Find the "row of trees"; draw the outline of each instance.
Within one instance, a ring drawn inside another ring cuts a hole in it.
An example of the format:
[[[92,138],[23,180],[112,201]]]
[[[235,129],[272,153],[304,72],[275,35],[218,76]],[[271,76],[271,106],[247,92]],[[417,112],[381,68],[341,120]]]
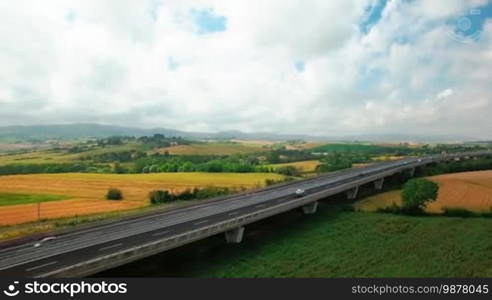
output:
[[[96,165],[81,163],[66,163],[58,164],[52,163],[50,164],[12,164],[0,166],[0,175],[28,174],[53,173],[81,172],[108,173],[112,170],[109,166]]]
[[[371,155],[367,154],[368,153],[348,152],[344,153],[335,151],[327,154],[327,155],[320,159],[321,163],[317,166],[316,171],[321,173],[322,172],[330,172],[348,168],[351,168],[354,163],[363,163],[371,161]]]
[[[180,200],[198,200],[216,197],[221,196],[228,195],[232,193],[238,192],[238,190],[228,188],[224,187],[217,187],[211,186],[209,187],[199,188],[187,189],[180,193],[174,194],[166,190],[156,190],[149,193],[149,199],[152,204],[160,204],[172,202]]]
[[[173,156],[159,155],[138,159],[135,163],[134,171],[137,173],[173,172],[232,172],[236,173],[259,172],[270,172],[271,170],[267,167],[259,164],[258,158],[244,155],[233,155],[228,157],[206,156]]]

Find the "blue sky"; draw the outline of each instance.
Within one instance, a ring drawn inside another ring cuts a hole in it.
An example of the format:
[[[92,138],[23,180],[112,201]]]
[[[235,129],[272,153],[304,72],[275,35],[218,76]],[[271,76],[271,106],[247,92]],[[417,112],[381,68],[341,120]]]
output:
[[[382,12],[386,6],[387,2],[387,0],[377,0],[374,5],[370,5],[366,8],[365,13],[366,11],[366,15],[360,25],[360,28],[362,32],[366,33],[380,20],[382,13]]]
[[[192,17],[199,29],[199,33],[202,34],[217,32],[225,31],[227,24],[227,19],[223,16],[217,15],[210,9],[202,9],[198,10],[194,9],[191,12]]]

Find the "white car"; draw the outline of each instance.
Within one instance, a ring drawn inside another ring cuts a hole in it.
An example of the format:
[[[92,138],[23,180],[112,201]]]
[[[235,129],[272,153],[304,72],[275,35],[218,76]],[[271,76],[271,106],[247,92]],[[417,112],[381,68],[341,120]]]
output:
[[[33,245],[36,248],[42,246],[43,243],[56,239],[56,237],[54,236],[48,236],[50,237],[46,237],[37,242]]]
[[[305,190],[301,189],[297,189],[295,193],[297,197],[301,197],[305,194]]]

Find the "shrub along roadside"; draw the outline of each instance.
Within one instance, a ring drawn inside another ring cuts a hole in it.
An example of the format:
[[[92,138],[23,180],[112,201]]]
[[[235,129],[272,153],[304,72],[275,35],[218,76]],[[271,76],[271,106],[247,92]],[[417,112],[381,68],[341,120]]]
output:
[[[245,189],[232,189],[224,187],[220,187],[208,186],[210,187],[187,189],[182,192],[178,194],[173,194],[166,190],[154,190],[149,193],[149,199],[152,204],[160,204],[172,202],[180,200],[199,200],[216,197],[223,196],[238,192]]]

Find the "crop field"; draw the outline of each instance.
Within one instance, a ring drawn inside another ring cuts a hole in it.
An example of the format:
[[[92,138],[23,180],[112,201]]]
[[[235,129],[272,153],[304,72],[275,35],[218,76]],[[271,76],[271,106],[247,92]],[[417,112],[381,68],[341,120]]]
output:
[[[278,229],[275,233],[255,244],[246,238],[250,244],[239,245],[236,249],[225,248],[210,259],[202,258],[197,268],[192,266],[185,276],[212,278],[245,278],[296,277],[311,278],[342,277],[492,277],[492,219],[466,219],[447,217],[413,217],[374,213],[351,212],[336,214],[320,212],[310,218],[306,218],[294,226],[288,226]]]
[[[438,182],[440,187],[437,201],[429,204],[426,210],[429,212],[440,213],[444,207],[451,208],[463,208],[471,211],[480,212],[488,212],[492,207],[492,171],[480,171],[476,172],[469,172],[448,174],[431,177],[432,180]],[[401,196],[400,191],[390,191],[390,192],[379,194],[362,200],[355,204],[356,208],[366,211],[375,211],[377,208],[391,206],[393,203],[397,205],[401,203]]]
[[[33,203],[52,201],[61,200],[68,198],[67,196],[59,195],[52,195],[32,194],[28,194],[6,193],[0,193],[0,206],[4,206],[13,205]]]
[[[64,163],[77,161],[86,156],[103,154],[109,152],[115,152],[133,150],[137,149],[137,145],[127,144],[128,145],[100,147],[92,150],[76,153],[69,153],[51,150],[34,151],[20,154],[0,154],[0,165],[15,164],[22,164],[20,163],[31,164],[56,163]]]
[[[66,200],[44,202],[40,203],[40,218],[45,219],[133,209],[149,205],[148,194],[151,190],[164,189],[174,192],[179,192],[188,188],[211,186],[216,186],[234,188],[254,188],[258,186],[263,186],[266,179],[279,180],[283,178],[281,175],[268,173],[247,173],[243,174],[231,173],[165,173],[143,174],[99,174],[77,173],[59,174],[17,175],[0,177],[0,193],[17,195],[12,197],[12,205],[6,205],[0,206],[0,225],[16,224],[38,220],[38,203],[24,204],[19,204],[19,198],[25,197],[35,199],[41,197],[62,197]],[[119,201],[105,200],[106,191],[112,187],[120,189],[123,193],[124,199]],[[9,199],[5,196],[1,202],[8,203]]]
[[[318,160],[311,160],[307,161],[304,161],[287,163],[273,164],[267,165],[267,167],[276,169],[281,167],[290,166],[296,167],[298,169],[302,172],[305,173],[310,173],[314,172],[316,168],[320,163]]]
[[[379,153],[384,154],[402,150],[406,150],[406,148],[398,146],[381,145],[369,144],[361,144],[339,143],[330,143],[332,144],[327,144],[315,147],[312,150],[316,152],[345,152],[362,153],[366,153],[377,154]]]
[[[275,142],[266,140],[245,140],[235,139],[230,141],[250,146],[261,147],[269,147],[275,144]]]
[[[161,153],[167,152],[172,155],[221,155],[242,154],[259,152],[268,151],[269,149],[259,145],[238,143],[239,144],[229,143],[205,143],[203,144],[179,145],[170,147],[160,148],[158,152]]]
[[[246,229],[243,243],[233,246],[225,244],[222,236],[190,245],[115,269],[98,275],[102,277],[126,276],[147,277],[152,276],[222,278],[268,278],[275,277],[330,278],[351,277],[492,277],[492,219],[484,218],[463,218],[435,216],[415,217],[387,214],[340,211],[322,202],[317,213],[308,217],[296,212],[292,212],[268,220],[261,224],[253,224]]]

